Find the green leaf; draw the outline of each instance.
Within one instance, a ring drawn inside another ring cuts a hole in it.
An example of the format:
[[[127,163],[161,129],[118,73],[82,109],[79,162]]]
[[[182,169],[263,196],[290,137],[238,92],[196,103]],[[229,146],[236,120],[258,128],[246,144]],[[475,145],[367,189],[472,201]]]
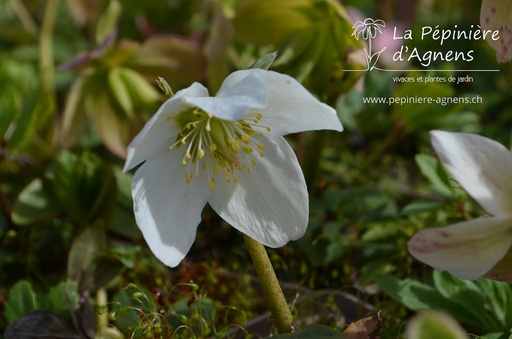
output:
[[[502,327],[507,329],[512,327],[512,291],[510,285],[507,283],[492,280],[484,278],[481,278],[476,281],[476,284],[479,288],[486,301],[490,306],[493,318],[499,321]]]
[[[448,300],[451,300],[459,305],[457,312],[452,316],[459,317],[463,315],[464,319],[474,318],[475,323],[480,323],[484,326],[489,326],[492,328],[497,325],[496,320],[488,318],[485,306],[484,297],[477,285],[471,281],[459,279],[447,272],[433,271],[433,277],[434,285],[441,295]]]
[[[111,317],[115,326],[126,335],[132,335],[132,337],[141,337],[140,318],[145,318],[146,322],[153,320],[157,321],[161,320],[158,306],[150,292],[145,289],[134,284],[129,284],[126,288],[114,296],[112,306]]]
[[[239,39],[259,45],[265,45],[274,43],[278,43],[292,32],[305,27],[311,24],[311,20],[307,14],[307,9],[311,10],[310,1],[306,0],[283,0],[279,1],[267,0],[250,0],[244,2],[238,8],[233,22],[235,33]]]
[[[25,145],[30,141],[34,134],[39,122],[45,120],[51,112],[53,108],[53,104],[48,96],[43,95],[38,92],[34,92],[29,98],[25,98],[25,104],[20,115],[15,120],[15,125],[16,127],[12,135],[7,141],[7,143],[10,148],[17,149]]]
[[[432,308],[444,310],[456,317],[460,321],[471,324],[479,324],[479,318],[475,318],[471,313],[467,313],[459,304],[454,301],[445,298],[433,287],[412,279],[398,280],[388,276],[375,276],[374,279],[378,286],[391,297],[413,311]]]
[[[0,93],[0,136],[3,140],[5,138],[5,134],[13,121],[15,116],[16,111],[16,107],[14,99],[16,91],[12,86],[4,86],[2,91]]]
[[[116,199],[116,183],[113,171],[109,165],[105,163],[94,154],[90,152],[85,152],[79,157],[66,151],[62,151],[59,155],[55,171],[54,190],[60,202],[73,219],[83,225],[86,225],[98,219],[102,220],[108,224],[113,216]]]
[[[105,11],[101,14],[96,27],[96,43],[101,44],[106,38],[116,30],[118,21],[122,11],[121,3],[117,0],[110,0],[108,6]]]
[[[444,204],[444,203],[439,201],[421,200],[415,200],[404,207],[401,212],[402,215],[414,215],[427,212],[432,212],[440,209]]]
[[[394,104],[391,109],[391,115],[397,120],[401,120],[404,124],[405,133],[410,133],[420,131],[426,131],[438,128],[443,125],[442,122],[447,116],[452,114],[458,110],[455,110],[456,104],[447,104],[443,105],[441,110],[437,104],[427,103],[405,102],[402,104]],[[451,86],[444,83],[434,82],[425,83],[423,82],[410,82],[399,84],[392,95],[399,100],[405,98],[415,97],[419,92],[423,97],[436,98],[446,98],[454,96],[454,90]],[[414,72],[407,75],[415,78],[422,75]]]
[[[37,178],[32,181],[19,195],[17,200],[13,207],[12,218],[17,225],[25,225],[46,219],[59,212],[62,208],[57,198],[53,194],[49,186],[51,184],[43,179]]]
[[[432,185],[434,191],[447,197],[455,197],[455,191],[452,186],[449,175],[440,162],[435,158],[429,155],[423,154],[419,154],[415,156],[415,160],[420,169],[422,173],[429,181]]]
[[[113,255],[105,253],[98,253],[95,257],[92,263],[86,270],[83,275],[81,290],[95,290],[101,287],[106,285],[119,274],[124,267],[121,261],[119,260]]]
[[[44,299],[44,308],[54,312],[63,319],[68,322],[70,322],[71,318],[70,314],[75,311],[79,308],[79,299],[78,286],[77,282],[69,280],[65,282],[60,282],[57,286],[52,287]]]
[[[272,338],[295,339],[311,339],[330,338],[337,339],[335,338],[341,339],[348,338],[344,334],[336,330],[330,328],[326,326],[319,325],[315,325],[300,331],[294,332],[294,333],[272,336]]]
[[[267,70],[268,70],[274,61],[277,56],[277,52],[273,52],[265,55],[257,60],[252,64],[248,67],[249,69],[256,68]]]
[[[72,245],[68,256],[67,275],[69,280],[81,281],[84,272],[90,268],[97,255],[103,251],[105,247],[105,235],[101,222],[96,222],[96,223],[88,226],[74,241]]]
[[[29,282],[25,280],[21,280],[14,285],[10,290],[5,304],[4,315],[8,323],[11,323],[18,319],[22,318],[29,312],[37,309],[38,307],[37,296],[33,290],[32,286]]]

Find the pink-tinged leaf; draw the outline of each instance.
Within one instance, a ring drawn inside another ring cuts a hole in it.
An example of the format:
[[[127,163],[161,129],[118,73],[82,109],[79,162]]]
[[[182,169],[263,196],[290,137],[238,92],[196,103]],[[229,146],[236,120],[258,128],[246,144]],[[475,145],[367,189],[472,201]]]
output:
[[[79,53],[71,60],[59,66],[60,69],[65,70],[74,70],[76,71],[85,68],[91,61],[100,57],[107,51],[107,49],[113,45],[115,41],[117,36],[117,32],[115,31],[105,37],[107,38],[93,50],[88,52],[83,52]]]
[[[481,8],[480,19],[481,27],[484,31],[491,30],[492,32],[486,36],[486,39],[491,46],[497,51],[497,62],[504,63],[512,60],[512,23],[511,19],[512,13],[512,1],[508,0],[483,0]],[[492,34],[496,29],[499,33],[499,39],[494,40]]]
[[[202,79],[205,66],[204,56],[198,43],[191,39],[187,39],[182,37],[169,35],[159,35],[147,39],[142,45],[140,49],[125,65],[151,77],[153,81],[158,75],[167,80],[170,84],[176,86],[188,85],[195,81],[199,81]]]

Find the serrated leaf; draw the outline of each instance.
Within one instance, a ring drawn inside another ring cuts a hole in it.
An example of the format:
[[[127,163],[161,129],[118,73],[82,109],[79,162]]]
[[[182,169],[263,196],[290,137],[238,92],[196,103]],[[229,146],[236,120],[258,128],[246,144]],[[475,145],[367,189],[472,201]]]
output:
[[[59,316],[66,321],[71,321],[70,314],[79,308],[79,299],[78,286],[77,282],[69,280],[65,282],[61,282],[57,285],[52,287],[47,294],[44,299],[44,308],[49,310],[53,312]]]
[[[13,323],[14,321],[23,317],[29,312],[34,310],[38,308],[37,296],[33,290],[32,286],[27,280],[22,280],[18,282],[11,288],[7,297],[7,301],[5,304],[4,315],[8,323]]]
[[[53,188],[56,195],[59,199],[60,204],[64,207],[71,217],[73,219],[83,225],[87,225],[97,219],[101,219],[107,224],[113,215],[114,206],[116,201],[116,183],[112,168],[100,159],[93,153],[89,152],[85,152],[79,157],[67,151],[63,151],[59,155],[55,171]]]

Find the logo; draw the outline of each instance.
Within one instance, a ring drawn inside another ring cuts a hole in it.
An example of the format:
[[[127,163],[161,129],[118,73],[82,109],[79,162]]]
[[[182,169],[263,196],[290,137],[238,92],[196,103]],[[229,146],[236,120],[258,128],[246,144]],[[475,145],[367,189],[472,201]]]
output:
[[[379,19],[375,20],[371,18],[367,18],[363,21],[357,21],[353,26],[353,31],[352,36],[355,36],[358,41],[360,36],[363,40],[367,40],[368,44],[368,51],[365,46],[364,49],[367,61],[367,69],[363,71],[373,70],[379,58],[381,53],[387,48],[385,47],[378,52],[372,53],[372,40],[376,37],[377,33],[382,34],[382,30],[385,26],[385,22]]]
[[[476,57],[474,49],[458,50],[445,49],[452,43],[459,41],[470,41],[483,40],[496,41],[500,39],[500,30],[481,29],[480,25],[472,25],[466,29],[459,28],[457,24],[447,28],[440,28],[439,25],[433,26],[424,26],[419,30],[414,32],[410,29],[404,30],[397,27],[383,31],[387,24],[381,19],[367,18],[363,21],[358,21],[352,26],[353,30],[352,34],[357,40],[361,39],[366,42],[367,47],[363,47],[366,58],[367,69],[349,70],[344,71],[370,71],[374,70],[404,72],[409,69],[388,69],[376,67],[380,57],[386,53],[387,66],[394,64],[402,66],[414,62],[425,68],[415,69],[415,71],[423,71],[434,72],[438,71],[467,72],[495,72],[500,70],[494,69],[472,69],[468,67],[463,69],[439,70],[432,69],[433,62],[461,62],[469,65]],[[385,41],[393,44],[392,48],[384,47],[374,52],[372,48],[376,45],[374,41],[379,35],[385,34]],[[429,40],[430,45],[438,45],[440,50],[421,50],[413,45],[419,40],[424,41]]]

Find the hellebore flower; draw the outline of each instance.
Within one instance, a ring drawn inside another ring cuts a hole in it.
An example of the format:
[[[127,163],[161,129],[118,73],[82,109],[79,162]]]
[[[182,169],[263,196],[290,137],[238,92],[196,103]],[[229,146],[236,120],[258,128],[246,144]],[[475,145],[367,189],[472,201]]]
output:
[[[409,251],[414,257],[438,270],[445,270],[460,278],[474,280],[489,272],[507,253],[512,243],[512,182],[510,178],[512,171],[512,154],[507,148],[493,140],[473,134],[438,131],[431,131],[431,137],[433,146],[439,156],[441,161],[456,180],[490,215],[476,219],[457,223],[444,228],[431,228],[418,232],[408,243]]]
[[[329,129],[342,131],[342,126],[332,108],[320,102],[293,78],[275,72],[255,69],[234,72],[226,78],[216,96],[209,97],[208,90],[197,82],[178,92],[163,104],[129,146],[124,171],[129,170],[143,162],[134,175],[132,187],[136,220],[151,250],[165,265],[176,267],[192,246],[203,207],[208,203],[227,223],[268,247],[279,247],[302,236],[308,223],[308,196],[304,178],[295,155],[282,135],[308,130]]]

